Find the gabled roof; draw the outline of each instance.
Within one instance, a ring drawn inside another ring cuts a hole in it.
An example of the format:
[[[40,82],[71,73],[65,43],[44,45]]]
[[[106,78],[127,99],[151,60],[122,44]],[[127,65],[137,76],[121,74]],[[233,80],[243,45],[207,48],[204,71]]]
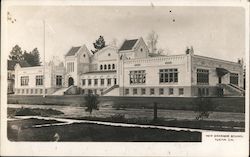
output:
[[[7,69],[10,70],[14,70],[15,68],[15,66],[18,62],[20,66],[23,67],[30,67],[32,66],[25,61],[18,61],[8,60],[8,61],[7,65],[8,63],[7,67],[8,65]]]
[[[74,56],[78,51],[81,47],[80,46],[78,47],[72,47],[69,51],[65,56]]]
[[[121,51],[128,50],[132,50],[132,49],[135,45],[137,43],[138,39],[133,39],[131,40],[125,40],[120,49],[118,50]]]

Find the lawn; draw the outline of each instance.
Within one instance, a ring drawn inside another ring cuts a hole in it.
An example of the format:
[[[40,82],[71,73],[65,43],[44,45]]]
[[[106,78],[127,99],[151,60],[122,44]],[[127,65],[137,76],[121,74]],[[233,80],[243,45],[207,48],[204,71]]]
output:
[[[40,124],[57,123],[57,121],[52,121],[32,119],[25,120],[8,121],[8,139],[12,141],[55,141],[54,135],[58,133],[59,139],[58,141],[70,141],[74,142],[78,141],[85,142],[201,142],[201,132],[179,131],[167,130],[148,128],[138,128],[111,126],[95,124],[76,123],[65,125],[51,126],[38,128],[30,127],[33,125]],[[12,126],[17,126],[21,129],[16,130],[17,127]]]

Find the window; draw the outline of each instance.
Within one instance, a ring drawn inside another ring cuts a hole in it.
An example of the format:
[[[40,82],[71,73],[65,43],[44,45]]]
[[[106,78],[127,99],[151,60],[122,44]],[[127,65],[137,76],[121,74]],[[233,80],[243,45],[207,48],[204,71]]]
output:
[[[129,89],[125,89],[125,94],[128,95],[129,93]]]
[[[112,69],[115,69],[115,64],[112,64]]]
[[[86,56],[84,53],[83,55],[84,59]]]
[[[107,65],[105,63],[104,68],[105,71],[107,69]]]
[[[146,75],[145,70],[140,70],[138,71],[130,71],[129,78],[130,76],[130,84],[144,84],[146,81]]]
[[[35,94],[37,94],[38,90],[39,89],[35,89]]]
[[[20,89],[17,89],[17,93],[19,94],[20,93]]]
[[[85,86],[86,84],[86,79],[82,79],[82,86]]]
[[[174,93],[174,92],[173,88],[169,88],[169,95],[173,95]]]
[[[57,75],[56,78],[56,85],[58,86],[62,86],[62,76],[61,75]]]
[[[117,79],[115,77],[114,79],[114,85],[118,84],[117,83]]]
[[[236,73],[230,73],[230,83],[236,85],[238,85],[238,74]]]
[[[100,70],[103,70],[103,65],[100,65]]]
[[[40,89],[40,94],[44,93],[43,92],[43,89]]]
[[[164,94],[164,89],[163,88],[159,88],[159,94],[162,95]]]
[[[104,79],[101,79],[101,85],[104,85]]]
[[[36,77],[36,86],[43,85],[43,75],[39,75],[37,76]]]
[[[184,89],[183,88],[179,88],[179,95],[183,95],[184,93]]]
[[[111,79],[109,77],[107,80],[107,84],[108,86],[111,85]]]
[[[109,63],[108,65],[108,69],[111,69],[111,65]]]
[[[29,89],[26,89],[26,94],[29,94]]]
[[[47,94],[47,89],[45,89],[45,94]]]
[[[74,62],[68,62],[67,65],[67,72],[74,72]]]
[[[209,70],[201,69],[197,69],[197,83],[200,84],[208,84],[209,82]]]
[[[143,52],[143,49],[141,47],[140,51]]]
[[[154,88],[151,88],[150,91],[150,95],[154,95]]]
[[[24,89],[22,89],[22,94],[24,94]]]
[[[98,79],[94,79],[94,84],[95,86],[98,85]]]
[[[30,94],[33,94],[33,89],[31,89],[30,92]]]
[[[141,90],[141,94],[144,95],[146,94],[146,92],[145,88],[142,88]]]
[[[133,91],[133,95],[136,95],[137,93],[137,88],[134,88]]]
[[[178,82],[178,69],[160,69],[159,72],[159,82],[162,83],[169,83],[174,82],[174,83]]]
[[[29,76],[21,76],[21,86],[27,86],[29,82]]]
[[[209,96],[209,88],[204,89],[206,90],[206,96]]]
[[[91,79],[88,79],[88,84],[90,87],[91,83]]]
[[[108,52],[108,56],[111,56],[110,52],[109,54]]]

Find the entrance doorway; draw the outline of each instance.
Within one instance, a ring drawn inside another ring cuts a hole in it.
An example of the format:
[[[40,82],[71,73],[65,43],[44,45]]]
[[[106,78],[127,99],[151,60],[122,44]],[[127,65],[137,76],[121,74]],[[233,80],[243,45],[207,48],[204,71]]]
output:
[[[71,76],[68,80],[68,87],[72,85],[74,85],[74,80]]]
[[[218,83],[221,84],[222,80],[221,82],[221,77],[218,77]]]

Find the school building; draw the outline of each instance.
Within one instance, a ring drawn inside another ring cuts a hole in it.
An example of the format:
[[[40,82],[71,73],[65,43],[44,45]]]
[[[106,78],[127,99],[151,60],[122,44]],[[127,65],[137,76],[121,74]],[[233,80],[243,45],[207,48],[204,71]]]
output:
[[[47,65],[36,67],[25,67],[15,66],[15,94],[43,94],[43,92],[49,95],[78,94],[83,94],[92,93],[104,96],[134,96],[181,97],[206,96],[244,96],[243,81],[243,66],[242,61],[233,62],[219,59],[196,55],[192,47],[179,55],[156,55],[152,56],[149,51],[147,46],[142,38],[125,40],[119,48],[112,46],[107,46],[93,54],[88,49],[85,45],[71,48],[65,55],[64,66]]]

